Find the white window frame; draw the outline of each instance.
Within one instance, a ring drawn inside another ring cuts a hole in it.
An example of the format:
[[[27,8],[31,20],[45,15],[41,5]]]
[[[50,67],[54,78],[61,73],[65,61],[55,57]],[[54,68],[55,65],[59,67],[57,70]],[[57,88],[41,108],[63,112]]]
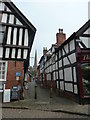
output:
[[[1,79],[0,77],[0,82],[5,81],[6,81],[7,71],[7,62],[5,61],[0,61],[0,63],[5,63],[5,70],[4,79]],[[1,71],[2,71],[2,70],[1,69]]]

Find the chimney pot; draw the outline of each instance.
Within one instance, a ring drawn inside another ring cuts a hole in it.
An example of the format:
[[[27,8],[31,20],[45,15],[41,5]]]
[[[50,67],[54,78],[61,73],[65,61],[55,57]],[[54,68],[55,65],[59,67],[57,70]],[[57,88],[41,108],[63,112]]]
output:
[[[63,29],[61,29],[61,33],[63,33]]]
[[[59,27],[59,34],[61,30]]]

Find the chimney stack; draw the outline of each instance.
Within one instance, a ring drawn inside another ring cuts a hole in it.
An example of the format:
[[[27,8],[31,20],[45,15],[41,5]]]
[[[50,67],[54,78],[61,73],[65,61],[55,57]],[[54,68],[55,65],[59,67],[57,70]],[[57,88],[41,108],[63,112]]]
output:
[[[63,29],[59,29],[59,33],[56,34],[56,42],[58,46],[59,47],[66,39],[66,35],[67,34],[63,33]]]
[[[47,51],[47,47],[44,47],[43,50],[43,55],[46,55]]]

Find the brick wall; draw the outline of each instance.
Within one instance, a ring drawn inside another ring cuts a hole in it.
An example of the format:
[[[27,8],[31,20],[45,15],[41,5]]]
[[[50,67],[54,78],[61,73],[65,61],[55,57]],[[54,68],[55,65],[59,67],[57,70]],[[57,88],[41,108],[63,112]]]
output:
[[[19,62],[9,61],[7,65],[7,71],[6,84],[6,89],[10,89],[14,86],[17,86],[18,85],[18,81],[17,81],[15,76],[15,72],[21,72],[20,80],[21,82],[21,86],[23,86],[23,67],[24,63],[23,62]]]
[[[49,80],[46,80],[48,81],[43,81],[43,87],[50,88],[51,88],[52,85],[53,90],[56,90],[56,81],[52,80],[53,81]]]

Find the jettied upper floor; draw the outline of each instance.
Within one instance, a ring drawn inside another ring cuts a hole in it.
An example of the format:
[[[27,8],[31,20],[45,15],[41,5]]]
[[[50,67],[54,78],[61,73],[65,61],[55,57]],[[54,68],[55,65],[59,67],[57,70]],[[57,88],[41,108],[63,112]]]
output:
[[[14,60],[23,61],[29,59],[30,52],[32,47],[36,31],[36,29],[31,23],[21,12],[14,4],[14,3],[9,0],[0,0],[0,59],[5,60]]]

